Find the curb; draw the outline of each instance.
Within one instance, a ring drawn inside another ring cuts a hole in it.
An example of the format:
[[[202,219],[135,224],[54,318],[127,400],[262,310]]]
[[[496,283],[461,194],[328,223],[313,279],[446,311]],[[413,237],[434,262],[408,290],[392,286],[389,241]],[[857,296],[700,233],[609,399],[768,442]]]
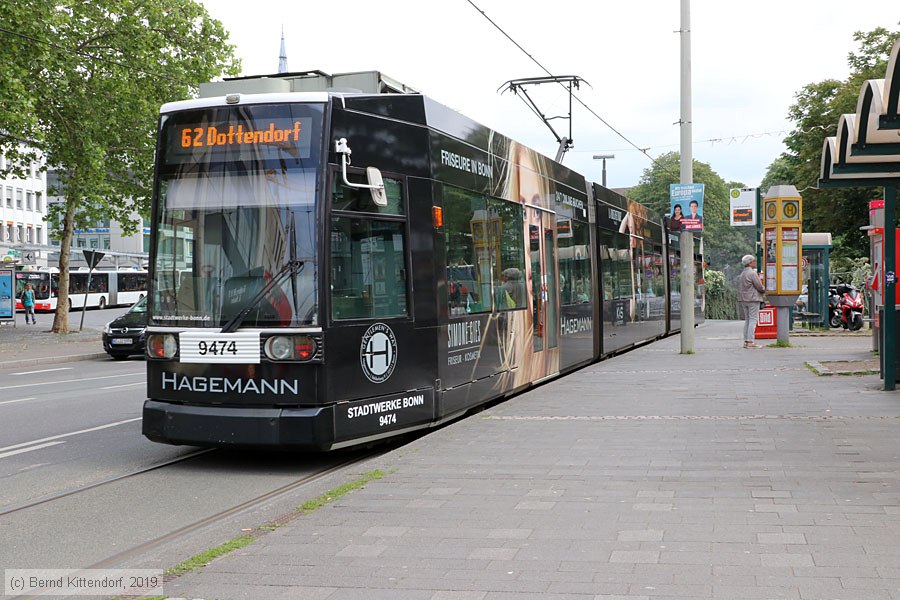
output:
[[[849,361],[806,361],[804,364],[818,376],[845,375],[872,375],[881,373],[879,369],[864,369],[850,370],[833,368],[843,362],[851,362]]]
[[[819,331],[812,331],[800,329],[793,329],[789,332],[791,336],[804,337],[872,337],[872,330],[863,330],[852,332],[838,329],[830,331],[823,330]]]
[[[16,360],[0,360],[0,369],[15,368],[28,365],[33,365],[38,361],[42,364],[56,364],[68,362],[72,362],[92,360],[110,356],[105,352],[95,353],[46,357]]]

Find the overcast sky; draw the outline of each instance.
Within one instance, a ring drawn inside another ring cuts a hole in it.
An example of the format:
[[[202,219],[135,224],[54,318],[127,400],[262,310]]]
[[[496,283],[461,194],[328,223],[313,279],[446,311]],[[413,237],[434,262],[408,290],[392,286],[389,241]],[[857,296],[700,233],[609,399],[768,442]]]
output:
[[[202,0],[212,16],[224,23],[243,63],[243,75],[277,73],[280,37],[283,26],[289,71],[321,70],[330,73],[379,70],[478,121],[553,158],[558,146],[551,132],[517,95],[497,91],[508,80],[544,76],[545,72],[484,16],[489,18],[553,75],[577,75],[586,81],[576,94],[610,126],[574,103],[572,133],[574,145],[562,162],[599,183],[602,163],[592,159],[594,154],[616,154],[607,164],[608,187],[632,187],[652,162],[633,147],[644,148],[653,156],[679,149],[680,81],[680,0],[441,0],[353,0],[289,2],[285,0]],[[804,85],[828,78],[844,79],[848,75],[847,54],[857,48],[851,34],[880,27],[900,31],[899,0],[763,0],[691,0],[692,73],[694,158],[707,163],[726,180],[757,186],[770,163],[785,149],[781,141],[792,126],[786,115],[795,95]],[[567,115],[568,96],[557,86],[543,85],[528,89],[546,116]],[[554,129],[568,135],[566,120],[554,120]]]

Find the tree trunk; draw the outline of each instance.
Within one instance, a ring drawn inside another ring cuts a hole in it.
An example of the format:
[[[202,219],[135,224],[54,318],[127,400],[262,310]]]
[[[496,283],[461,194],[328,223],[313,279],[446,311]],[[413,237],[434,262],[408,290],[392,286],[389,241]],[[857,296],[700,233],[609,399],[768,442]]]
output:
[[[60,240],[59,274],[58,297],[57,308],[52,329],[53,333],[69,333],[69,262],[71,246],[74,235],[74,216],[76,208],[76,203],[71,197],[67,196],[62,236]]]

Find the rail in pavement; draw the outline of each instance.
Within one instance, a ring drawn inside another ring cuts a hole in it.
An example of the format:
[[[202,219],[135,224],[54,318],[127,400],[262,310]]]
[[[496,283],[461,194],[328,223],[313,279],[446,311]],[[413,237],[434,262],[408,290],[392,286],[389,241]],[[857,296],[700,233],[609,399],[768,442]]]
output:
[[[425,598],[433,600],[479,598],[718,598],[871,598],[900,599],[900,470],[896,461],[900,405],[899,393],[881,391],[878,376],[818,377],[805,366],[808,361],[866,360],[872,343],[866,336],[793,336],[791,348],[742,349],[739,322],[709,321],[696,330],[696,355],[680,355],[677,336],[589,367],[445,427],[357,468],[362,472],[379,469],[388,475],[310,514],[281,519],[286,524],[239,550],[165,584],[168,598]],[[191,555],[170,550],[127,566],[165,568]],[[234,523],[232,536],[249,526],[246,515]],[[359,473],[334,474],[335,487]],[[309,499],[300,491],[295,504]]]

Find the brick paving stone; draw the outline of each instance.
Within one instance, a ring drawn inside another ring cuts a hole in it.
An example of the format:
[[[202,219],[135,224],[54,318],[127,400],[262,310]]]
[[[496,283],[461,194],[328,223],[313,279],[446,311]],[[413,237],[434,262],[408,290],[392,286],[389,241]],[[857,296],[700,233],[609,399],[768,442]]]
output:
[[[642,600],[673,599],[900,600],[900,474],[896,461],[896,433],[900,420],[900,392],[882,392],[877,375],[818,378],[803,362],[867,358],[872,341],[865,337],[805,337],[794,348],[745,351],[734,344],[741,323],[710,321],[696,329],[696,355],[680,355],[678,337],[659,341],[538,387],[370,461],[364,469],[381,469],[388,475],[210,565],[167,584],[168,595],[222,599],[255,598],[486,600]]]

